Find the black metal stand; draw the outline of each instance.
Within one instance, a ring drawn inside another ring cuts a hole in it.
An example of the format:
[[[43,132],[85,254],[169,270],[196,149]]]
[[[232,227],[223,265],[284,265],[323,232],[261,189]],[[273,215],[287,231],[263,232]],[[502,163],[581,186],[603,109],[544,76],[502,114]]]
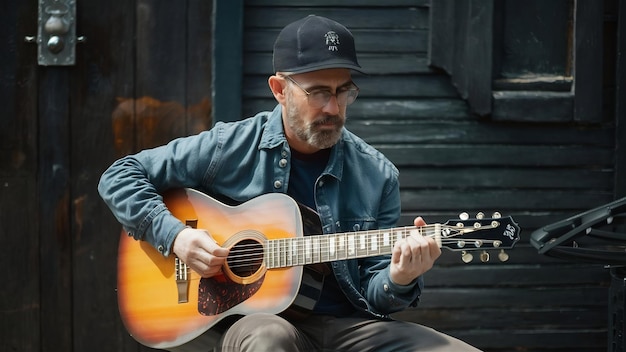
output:
[[[626,215],[626,197],[546,226],[535,231],[531,235],[530,243],[536,248],[540,254],[571,261],[596,263],[609,266],[611,280],[609,291],[608,324],[608,340],[607,351],[612,352],[626,352],[626,233],[623,222],[615,221],[618,219],[623,220]]]

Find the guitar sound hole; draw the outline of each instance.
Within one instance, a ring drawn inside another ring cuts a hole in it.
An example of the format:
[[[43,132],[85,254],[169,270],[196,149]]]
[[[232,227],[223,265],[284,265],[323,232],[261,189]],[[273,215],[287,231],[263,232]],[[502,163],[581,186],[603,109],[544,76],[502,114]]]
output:
[[[261,243],[251,239],[246,239],[239,242],[232,247],[229,256],[227,260],[230,270],[236,275],[243,278],[250,276],[257,272],[262,265],[263,261],[263,247]]]

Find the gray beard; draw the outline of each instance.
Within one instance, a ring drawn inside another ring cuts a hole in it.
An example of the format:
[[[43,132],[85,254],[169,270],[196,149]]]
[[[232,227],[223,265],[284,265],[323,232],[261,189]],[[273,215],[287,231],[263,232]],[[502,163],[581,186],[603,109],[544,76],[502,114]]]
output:
[[[305,141],[310,145],[318,149],[326,149],[335,145],[338,141],[341,135],[343,126],[344,125],[342,119],[338,116],[328,116],[326,119],[306,124],[303,120],[299,118],[299,112],[295,105],[290,105],[290,107],[287,111],[287,122],[291,130],[293,130],[299,139]],[[321,131],[316,129],[317,126],[329,121],[334,121],[337,125],[335,129]]]

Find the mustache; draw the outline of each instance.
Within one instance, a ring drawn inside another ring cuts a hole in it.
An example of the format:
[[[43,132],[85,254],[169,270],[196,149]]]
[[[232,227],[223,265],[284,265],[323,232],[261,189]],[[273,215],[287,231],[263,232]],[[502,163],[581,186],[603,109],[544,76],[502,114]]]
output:
[[[322,125],[332,123],[332,124],[341,125],[343,124],[343,119],[338,115],[330,115],[322,119],[314,121],[312,124],[314,126]]]

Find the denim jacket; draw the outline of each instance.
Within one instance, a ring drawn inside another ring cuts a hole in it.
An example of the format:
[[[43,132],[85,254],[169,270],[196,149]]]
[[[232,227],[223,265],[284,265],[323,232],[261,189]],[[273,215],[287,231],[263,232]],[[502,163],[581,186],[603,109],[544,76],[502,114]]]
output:
[[[290,171],[290,149],[284,133],[280,104],[271,112],[262,112],[251,118],[232,123],[217,123],[212,129],[193,136],[176,139],[164,146],[142,151],[118,160],[102,175],[98,188],[101,196],[118,220],[135,239],[147,241],[164,255],[169,256],[175,237],[185,226],[167,210],[158,193],[167,189],[185,187],[197,189],[211,195],[221,195],[240,203],[263,194],[274,192],[287,193]],[[315,200],[324,233],[362,231],[395,226],[400,214],[398,169],[380,153],[344,128],[340,141],[332,148],[329,163],[315,185]],[[389,269],[390,255],[362,259],[354,259],[332,262],[333,271],[344,293],[357,309],[380,318],[387,318],[389,314],[416,304],[423,285],[421,277],[408,286],[398,286],[390,280]]]

